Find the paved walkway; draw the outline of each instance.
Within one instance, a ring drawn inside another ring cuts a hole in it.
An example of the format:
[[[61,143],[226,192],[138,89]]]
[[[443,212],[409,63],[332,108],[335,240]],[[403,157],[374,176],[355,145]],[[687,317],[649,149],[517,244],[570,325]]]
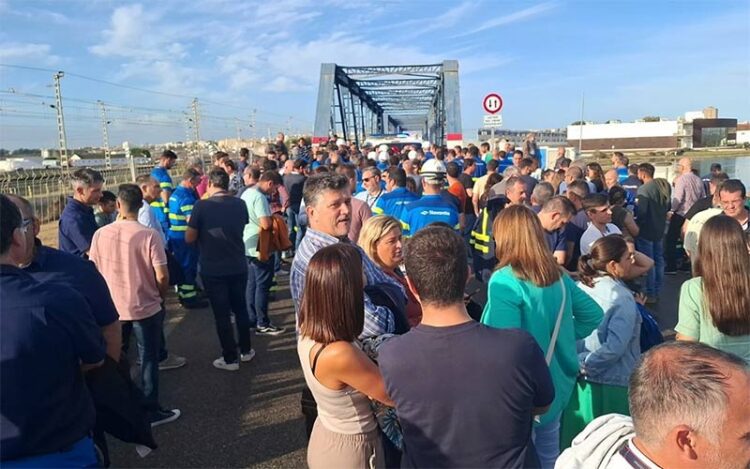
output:
[[[304,379],[298,364],[294,331],[294,315],[288,287],[284,284],[277,294],[278,300],[271,305],[271,321],[287,328],[287,332],[277,337],[253,337],[253,346],[258,354],[251,363],[242,363],[239,372],[229,372],[215,369],[211,362],[221,354],[211,309],[186,311],[170,301],[168,308],[167,342],[169,350],[188,358],[188,364],[183,368],[161,372],[160,378],[162,405],[180,408],[182,417],[175,422],[154,429],[155,438],[160,447],[142,460],[132,446],[110,439],[112,467],[304,467],[306,442],[299,401]]]

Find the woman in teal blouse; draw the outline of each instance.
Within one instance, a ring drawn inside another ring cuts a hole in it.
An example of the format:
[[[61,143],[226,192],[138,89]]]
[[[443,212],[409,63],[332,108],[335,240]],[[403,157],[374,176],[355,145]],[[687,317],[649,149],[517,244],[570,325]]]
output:
[[[677,333],[677,340],[698,341],[724,351],[732,353],[744,359],[750,366],[750,248],[748,239],[737,221],[725,215],[715,215],[703,225],[700,234],[696,272],[699,276],[687,281],[682,285],[679,303],[678,323],[675,329]]]
[[[497,269],[490,279],[488,287],[488,298],[481,321],[487,325],[500,328],[519,328],[527,331],[535,338],[543,351],[547,353],[563,299],[563,287],[565,291],[565,301],[559,334],[549,366],[555,388],[556,398],[547,413],[543,415],[534,430],[535,444],[542,468],[551,468],[560,452],[559,443],[560,416],[572,393],[579,371],[576,344],[576,340],[585,338],[596,329],[603,317],[603,311],[597,303],[575,285],[574,281],[559,268],[545,241],[543,229],[536,214],[524,206],[508,206],[494,219],[493,234],[496,243]]]

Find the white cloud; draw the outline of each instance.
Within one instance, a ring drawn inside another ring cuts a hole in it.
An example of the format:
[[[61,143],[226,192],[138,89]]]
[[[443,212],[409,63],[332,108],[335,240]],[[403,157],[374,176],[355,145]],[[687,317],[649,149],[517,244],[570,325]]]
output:
[[[51,54],[51,48],[50,44],[17,42],[12,41],[0,43],[0,61],[22,61],[25,59],[29,59],[35,62],[42,62],[48,65],[52,65],[59,62],[59,57]]]
[[[453,37],[462,37],[472,35],[484,31],[502,26],[527,20],[549,11],[558,5],[554,2],[545,2],[513,13],[489,20],[474,28],[456,35]]]
[[[402,33],[406,32],[406,36],[411,37],[415,37],[432,31],[436,31],[455,26],[469,13],[478,6],[478,2],[474,1],[466,0],[441,14],[433,17],[409,19],[398,23],[393,23],[369,29],[371,31],[398,30],[401,37],[405,37]]]
[[[104,57],[116,56],[142,60],[148,59],[153,60],[168,58],[183,58],[187,55],[185,46],[180,42],[182,35],[174,26],[163,27],[159,23],[162,15],[152,11],[145,11],[141,3],[116,8],[112,15],[110,28],[103,31],[104,42],[90,47],[89,51],[96,55]]]

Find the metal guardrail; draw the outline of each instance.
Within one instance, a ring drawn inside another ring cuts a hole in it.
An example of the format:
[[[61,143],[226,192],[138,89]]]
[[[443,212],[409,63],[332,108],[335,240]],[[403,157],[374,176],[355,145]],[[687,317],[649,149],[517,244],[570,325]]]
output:
[[[72,194],[69,172],[58,168],[49,169],[27,170],[0,173],[0,193],[18,195],[28,199],[34,208],[36,215],[42,223],[58,220],[65,205],[65,197]],[[149,164],[132,167],[128,166],[99,170],[105,179],[104,189],[116,192],[117,185],[134,181],[133,174],[138,175],[150,172],[154,165]],[[172,177],[174,178],[181,171],[176,167]]]

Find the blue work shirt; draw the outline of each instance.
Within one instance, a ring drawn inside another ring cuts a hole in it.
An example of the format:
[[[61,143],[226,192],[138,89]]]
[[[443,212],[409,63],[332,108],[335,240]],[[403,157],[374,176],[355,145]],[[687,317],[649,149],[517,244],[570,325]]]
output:
[[[419,199],[420,197],[403,187],[396,187],[390,192],[383,194],[377,201],[375,205],[372,209],[373,215],[388,215],[400,220],[402,219],[404,214],[408,209],[409,204]]]
[[[149,204],[153,214],[160,225],[165,236],[166,236],[169,230],[170,223],[168,217],[168,205],[163,202],[160,197]]]
[[[444,222],[455,229],[459,229],[459,214],[455,205],[447,201],[439,194],[435,195],[424,195],[418,200],[411,203],[408,208],[401,221],[405,236],[412,236],[420,229],[430,224],[437,222]]]
[[[0,451],[3,462],[25,457],[53,453],[64,450],[88,435],[94,426],[95,410],[80,369],[80,364],[97,364],[105,358],[105,345],[100,331],[84,298],[73,289],[49,283],[41,284],[32,275],[14,266],[0,265],[0,308],[2,323],[0,330],[0,374],[2,378],[0,385],[1,400]]]
[[[59,249],[63,251],[83,258],[85,254],[90,248],[94,233],[98,228],[95,218],[93,208],[80,202],[69,196],[65,207],[60,217],[59,226],[58,241]]]
[[[166,190],[170,192],[174,190],[174,185],[171,177],[168,172],[166,168],[160,166],[156,166],[151,172],[151,176],[159,182],[160,187],[162,191]]]
[[[479,178],[487,174],[487,166],[484,160],[480,157],[474,157],[475,167],[472,178],[475,182]]]
[[[110,292],[105,280],[91,261],[85,260],[53,248],[44,246],[37,238],[34,259],[24,270],[41,283],[51,282],[72,289],[82,295],[88,304],[98,326],[103,327],[111,324],[120,318],[111,297]]]
[[[180,185],[172,193],[169,199],[169,217],[170,227],[167,236],[169,240],[184,240],[185,233],[187,229],[187,221],[192,212],[193,206],[197,200],[197,195],[194,190]]]
[[[629,175],[627,167],[617,167],[616,169],[615,167],[618,177],[618,182],[622,185],[623,182],[628,179]]]

